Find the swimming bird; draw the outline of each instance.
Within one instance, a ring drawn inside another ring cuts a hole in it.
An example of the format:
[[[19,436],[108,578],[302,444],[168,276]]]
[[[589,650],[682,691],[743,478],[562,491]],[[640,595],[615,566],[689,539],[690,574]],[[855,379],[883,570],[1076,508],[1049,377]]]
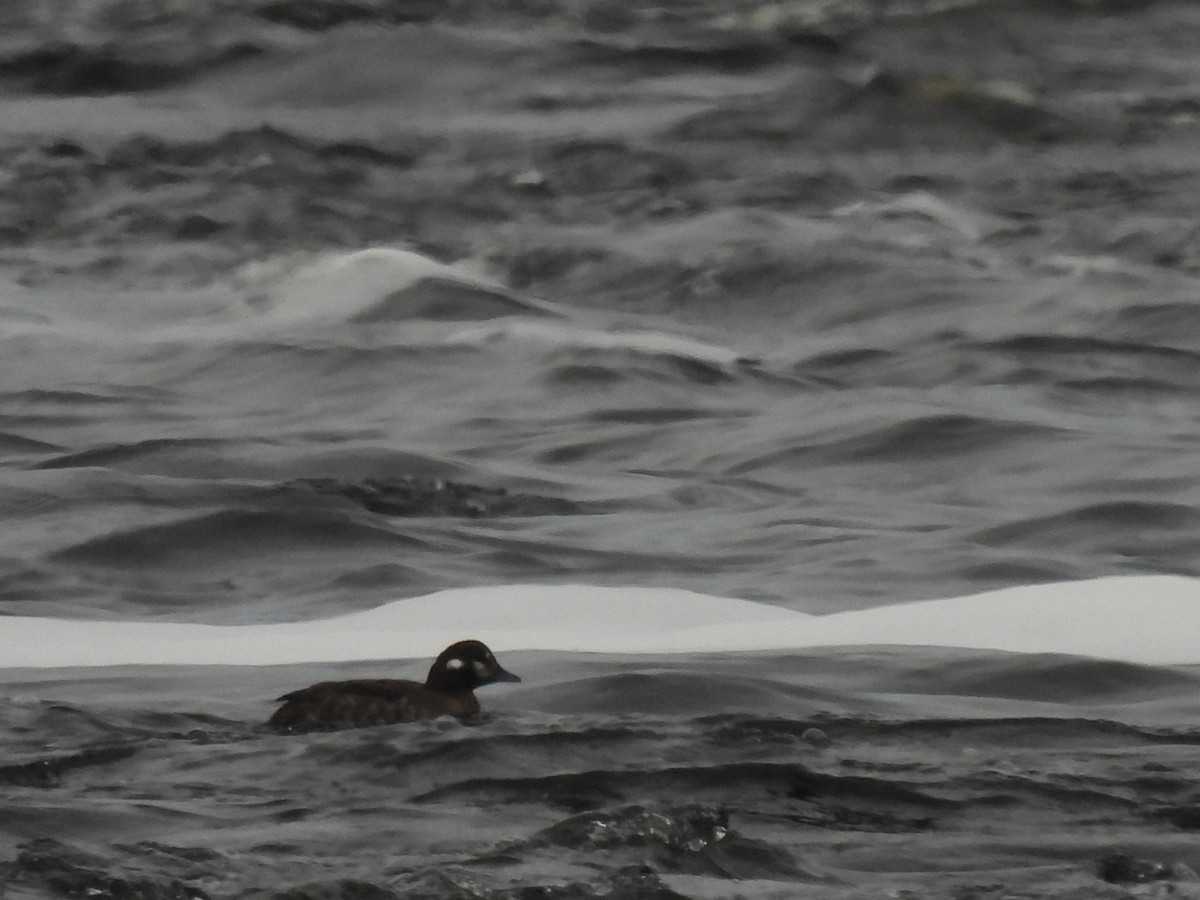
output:
[[[464,640],[448,646],[434,661],[423,684],[414,681],[391,679],[364,679],[318,683],[276,698],[283,704],[268,720],[268,726],[281,731],[335,730],[407,722],[446,716],[463,718],[478,714],[480,706],[473,692],[477,687],[498,682],[520,682],[520,678],[501,667],[488,647],[478,640]]]

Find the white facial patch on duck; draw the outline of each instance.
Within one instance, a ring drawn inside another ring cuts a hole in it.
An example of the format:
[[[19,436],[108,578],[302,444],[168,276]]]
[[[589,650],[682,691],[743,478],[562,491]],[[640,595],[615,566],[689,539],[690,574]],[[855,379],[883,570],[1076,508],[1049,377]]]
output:
[[[491,668],[485,663],[477,660],[472,662],[473,667],[477,676],[482,679],[491,676]]]
[[[465,661],[456,657],[446,661],[445,665],[448,670],[453,671],[461,670],[465,665]]]

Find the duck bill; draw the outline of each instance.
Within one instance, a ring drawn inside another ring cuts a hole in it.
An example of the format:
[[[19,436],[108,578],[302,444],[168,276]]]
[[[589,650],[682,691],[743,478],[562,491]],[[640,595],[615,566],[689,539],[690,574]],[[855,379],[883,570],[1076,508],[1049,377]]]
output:
[[[522,678],[498,666],[491,675],[490,680],[493,682],[521,682]]]

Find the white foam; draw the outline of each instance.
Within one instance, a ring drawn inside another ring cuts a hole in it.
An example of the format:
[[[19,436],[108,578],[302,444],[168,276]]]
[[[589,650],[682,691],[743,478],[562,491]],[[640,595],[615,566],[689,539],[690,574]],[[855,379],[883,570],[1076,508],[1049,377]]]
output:
[[[466,264],[447,265],[410,251],[379,247],[355,251],[323,253],[298,266],[291,258],[256,264],[243,270],[233,281],[262,308],[256,318],[237,324],[239,329],[257,331],[345,322],[375,309],[389,298],[425,279],[434,279],[516,300],[511,314],[469,324],[406,323],[407,334],[426,342],[455,346],[477,346],[500,342],[522,342],[553,350],[566,347],[649,355],[671,355],[722,366],[736,365],[741,355],[731,349],[683,336],[642,329],[611,329],[570,318],[569,311],[546,301],[512,295],[505,287],[469,270]]]
[[[85,621],[29,617],[0,618],[0,661],[5,666],[61,667],[131,664],[260,664],[428,657],[455,640],[476,636],[498,650],[539,648],[613,653],[771,650],[843,645],[918,645],[1075,654],[1150,664],[1200,663],[1200,580],[1173,576],[1132,576],[998,590],[964,597],[893,605],[820,617],[746,601],[662,588],[520,585],[451,590],[395,602],[367,611],[310,622],[230,626],[144,622]]]
[[[317,255],[297,266],[294,259],[286,257],[247,266],[234,277],[235,284],[265,306],[260,321],[274,325],[347,321],[374,308],[387,297],[409,288],[423,280],[433,278],[504,293],[502,287],[461,268],[439,262],[414,252],[395,248],[378,247],[349,252],[331,252]]]

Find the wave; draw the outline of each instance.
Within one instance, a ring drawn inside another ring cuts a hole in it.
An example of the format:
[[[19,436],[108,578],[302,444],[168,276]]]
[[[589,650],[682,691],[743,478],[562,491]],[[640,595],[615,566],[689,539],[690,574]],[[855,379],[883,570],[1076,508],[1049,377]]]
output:
[[[171,41],[147,42],[141,47],[125,45],[110,40],[100,43],[49,40],[0,57],[0,78],[14,86],[37,94],[92,96],[157,90],[191,79],[197,75],[266,52],[265,42],[238,40],[203,46],[190,39],[186,28],[176,28]]]
[[[302,661],[379,659],[425,655],[472,632],[496,649],[545,648],[593,652],[683,653],[833,646],[898,645],[965,647],[1032,653],[1062,653],[1148,664],[1200,662],[1192,635],[1200,624],[1200,579],[1147,574],[1005,589],[962,597],[907,603],[818,616],[743,601],[669,589],[526,585],[442,591],[335,618],[277,624],[224,626],[7,617],[0,651],[11,666],[44,666],[195,663],[260,665]],[[91,541],[63,553],[66,558],[129,565],[144,559],[178,562],[190,553],[216,564],[228,553],[254,553],[261,534],[309,553],[314,543],[327,548],[331,539],[355,543],[365,539],[409,546],[417,540],[343,519],[297,522],[289,517],[224,513]],[[204,553],[213,542],[220,552]]]
[[[738,350],[629,316],[625,323],[521,294],[474,272],[472,264],[446,264],[410,250],[376,247],[356,251],[288,254],[245,265],[209,290],[184,299],[157,297],[154,315],[122,323],[76,320],[71,312],[21,327],[45,338],[69,339],[105,352],[129,353],[131,333],[137,335],[138,363],[156,362],[163,381],[142,399],[171,400],[163,388],[248,371],[261,379],[264,369],[310,367],[313,359],[338,372],[350,365],[376,370],[387,358],[411,365],[464,365],[457,351],[499,351],[503,359],[538,353],[550,373],[558,366],[586,368],[594,364],[637,376],[636,360],[661,361],[640,374],[660,380],[683,380],[707,384],[728,381],[735,372],[754,369],[756,361]],[[60,391],[63,403],[76,396],[81,404],[93,395],[97,404],[134,399],[134,389],[113,386],[114,396]]]
[[[1136,557],[1151,563],[1157,559],[1164,568],[1180,557],[1173,551],[1192,552],[1200,549],[1200,538],[1196,537],[1200,524],[1200,509],[1184,503],[1146,500],[1111,500],[1091,503],[1039,516],[1027,516],[1018,521],[977,530],[972,537],[978,543],[992,547],[1066,548],[1078,546],[1088,547],[1092,553],[1103,552],[1119,557]]]
[[[1092,336],[1053,334],[1016,334],[995,340],[966,342],[962,350],[968,354],[986,354],[1004,366],[995,377],[1005,383],[1030,384],[1056,384],[1069,388],[1104,394],[1137,392],[1152,397],[1195,390],[1200,384],[1200,353],[1189,349],[1170,346],[1176,335],[1168,326],[1158,333],[1145,335],[1142,341],[1129,340],[1129,329],[1122,328],[1124,339],[1109,339]]]
[[[97,747],[77,752],[53,756],[26,763],[0,765],[0,784],[12,786],[49,788],[61,786],[64,774],[78,769],[98,765],[105,765],[126,759],[134,754],[135,750],[127,746]]]
[[[944,412],[893,405],[872,415],[861,407],[850,413],[838,408],[826,416],[812,415],[804,424],[807,433],[776,439],[773,444],[787,442],[789,446],[775,447],[756,454],[753,447],[739,447],[739,459],[725,470],[730,474],[743,474],[782,467],[799,468],[817,463],[837,465],[849,462],[905,463],[911,465],[936,464],[948,460],[961,461],[964,457],[997,455],[1028,444],[1035,439],[1053,438],[1058,428],[1035,421],[1013,421],[982,413]]]
[[[634,713],[649,715],[693,715],[710,714],[724,710],[773,709],[799,718],[842,708],[842,697],[835,691],[801,685],[781,683],[779,679],[731,675],[712,677],[700,671],[657,668],[650,671],[624,672],[536,686],[523,691],[523,697],[535,708],[548,712],[620,715]]]
[[[414,803],[455,801],[466,804],[513,802],[531,795],[583,803],[596,807],[631,799],[670,801],[681,796],[699,796],[719,790],[737,794],[742,805],[791,799],[812,802],[818,798],[844,805],[864,805],[878,813],[890,810],[934,810],[954,805],[893,780],[854,775],[840,776],[817,772],[799,763],[748,763],[626,769],[596,769],[562,774],[468,779],[413,796]]]
[[[1021,441],[1053,430],[1047,427],[1018,422],[1007,422],[976,415],[947,413],[922,416],[881,427],[870,433],[829,442],[821,447],[822,454],[830,458],[857,460],[883,459],[892,460],[923,460],[950,455],[956,456],[978,450],[993,451],[1007,443]]]
[[[336,554],[348,548],[381,545],[400,551],[423,547],[423,542],[379,525],[329,511],[230,510],[212,512],[164,523],[110,533],[55,552],[51,558],[60,562],[106,567],[188,569],[209,567],[222,569],[235,559],[273,553]]]
[[[164,458],[176,466],[187,467],[194,473],[206,469],[204,461],[212,462],[217,456],[216,451],[230,445],[229,441],[199,438],[155,438],[135,442],[114,444],[71,453],[64,453],[37,463],[35,469],[58,469],[92,467],[125,468],[131,463]]]
[[[577,325],[525,320],[513,320],[489,325],[480,325],[451,332],[444,339],[447,344],[483,345],[500,341],[529,343],[555,351],[604,351],[625,355],[658,357],[674,362],[689,380],[709,382],[723,380],[728,376],[716,367],[733,367],[754,362],[734,350],[680,335],[642,330],[611,330]]]
[[[1169,691],[1195,691],[1199,680],[1195,674],[1181,670],[1112,660],[1090,659],[1057,655],[1022,655],[1010,658],[949,660],[933,664],[923,671],[897,676],[894,682],[897,690],[908,692],[918,691],[1045,702],[1080,704],[1123,697],[1135,702],[1138,697]]]
[[[294,897],[471,896],[674,897],[682,885],[690,896],[723,896],[731,891],[813,893],[871,877],[872,891],[952,877],[955,884],[1023,878],[1021,892],[1045,897],[1048,873],[1056,887],[1093,883],[1090,868],[1101,853],[1100,876],[1133,884],[1147,865],[1106,854],[1114,840],[1137,843],[1151,826],[1158,856],[1188,858],[1196,822],[1189,765],[1196,744],[1193,699],[1186,728],[1141,727],[1082,715],[1075,705],[1039,715],[1002,714],[931,718],[873,714],[816,716],[573,714],[501,711],[469,725],[447,720],[299,736],[274,735],[256,723],[280,679],[314,675],[304,672],[195,669],[32,674],[17,690],[71,701],[11,699],[0,707],[7,754],[0,781],[13,797],[4,825],[18,847],[2,868],[10,884],[32,895],[109,891],[134,896],[175,897],[220,886],[250,896],[279,889]],[[542,654],[519,660],[535,683],[616,666],[653,675],[662,661]],[[824,659],[873,680],[880,695],[895,689],[889,677],[903,671],[918,677],[938,651]],[[715,683],[722,669],[788,680],[777,658],[689,660],[687,667]],[[234,719],[183,711],[199,707],[236,710]],[[869,694],[853,686],[842,695],[848,706]]]
[[[1200,356],[1194,350],[1173,346],[1178,336],[1168,330],[1139,341],[1053,333],[1019,333],[983,340],[964,332],[948,331],[905,347],[863,345],[855,342],[838,347],[798,353],[798,358],[786,371],[841,388],[906,385],[937,387],[970,373],[971,380],[990,385],[1014,385],[1049,392],[1057,388],[1099,395],[1102,400],[1114,394],[1140,395],[1150,399],[1193,391],[1200,385]]]
[[[42,454],[63,451],[61,446],[10,432],[0,431],[0,454],[7,456]]]
[[[476,346],[520,342],[557,350],[591,350],[666,357],[701,365],[733,366],[744,359],[738,352],[681,335],[642,329],[619,329],[587,323],[569,309],[514,293],[459,266],[451,266],[410,251],[386,248],[323,255],[278,279],[276,272],[264,276],[259,266],[239,280],[273,282],[252,301],[254,313],[246,323],[258,328],[286,324],[313,326],[330,321],[367,323],[392,322],[461,323],[457,326],[406,333],[439,346]]]
[[[561,316],[565,314],[550,305],[517,296],[496,283],[477,276],[462,267],[443,264],[413,251],[380,247],[348,252],[329,252],[310,257],[288,256],[249,265],[233,275],[231,285],[245,293],[255,318],[270,324],[393,320],[411,318],[426,318],[443,321],[474,320],[516,315]]]

